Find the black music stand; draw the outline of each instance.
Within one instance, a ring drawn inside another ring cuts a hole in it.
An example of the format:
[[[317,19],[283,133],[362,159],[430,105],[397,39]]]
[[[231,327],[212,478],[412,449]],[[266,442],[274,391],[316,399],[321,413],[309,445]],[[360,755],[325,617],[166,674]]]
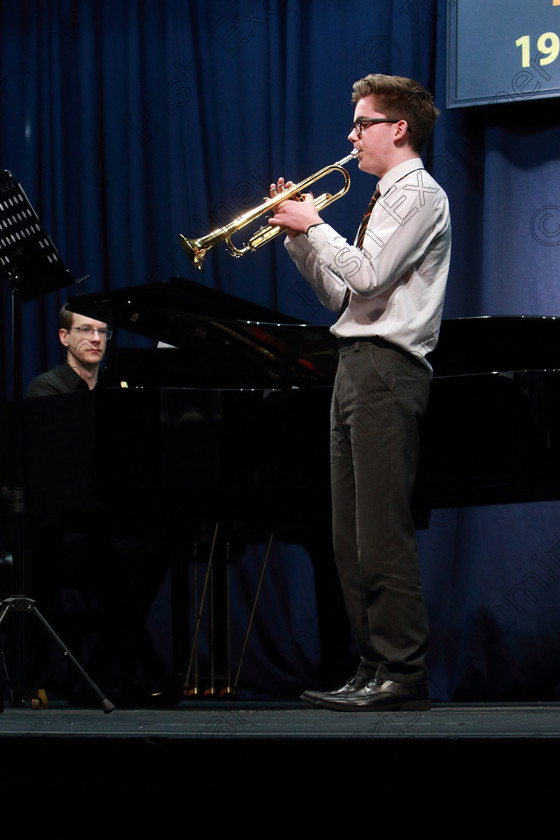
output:
[[[16,655],[13,700],[13,705],[22,705],[24,697],[24,677],[25,643],[23,628],[24,618],[30,614],[34,615],[65,656],[71,662],[98,697],[106,714],[115,708],[89,676],[37,608],[36,602],[26,595],[25,554],[25,518],[24,461],[22,362],[22,308],[24,303],[42,295],[70,285],[75,282],[63,263],[53,243],[44,230],[24,191],[8,170],[0,172],[0,271],[12,289],[13,441],[13,488],[2,488],[2,493],[9,506],[13,525],[13,562],[15,595],[0,601],[0,626],[8,614],[13,613],[16,621]],[[3,711],[4,691],[0,675],[0,711]]]

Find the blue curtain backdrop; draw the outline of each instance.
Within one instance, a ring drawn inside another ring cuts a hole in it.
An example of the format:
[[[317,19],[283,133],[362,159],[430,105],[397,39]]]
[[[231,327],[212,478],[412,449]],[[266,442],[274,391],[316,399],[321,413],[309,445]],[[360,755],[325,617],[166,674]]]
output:
[[[442,114],[424,162],[449,193],[454,226],[454,246],[445,316],[512,315],[557,315],[560,311],[559,125],[556,99],[449,110],[445,109],[447,0],[61,0],[1,0],[0,5],[0,162],[22,185],[73,277],[83,279],[79,291],[111,290],[183,276],[318,325],[331,322],[294,270],[280,241],[238,262],[218,247],[208,257],[203,275],[193,268],[179,246],[178,235],[200,236],[261,200],[270,181],[281,174],[298,180],[347,154],[351,83],[371,71],[414,76],[433,91]],[[556,502],[433,512],[430,528],[418,533],[433,638],[430,656],[433,695],[436,700],[557,698],[560,688],[560,526]],[[257,689],[279,694],[294,692],[314,677],[317,654],[312,572],[302,550],[278,548],[273,556],[250,656]],[[37,298],[23,307],[24,381],[59,361],[56,321],[64,291]],[[370,180],[355,169],[350,194],[325,212],[339,231],[352,239],[371,190]],[[2,397],[11,395],[11,296],[7,285],[2,288]],[[253,586],[262,555],[257,549],[245,559],[248,590]],[[162,632],[168,620],[164,610],[153,617]],[[236,609],[246,610],[241,595]]]

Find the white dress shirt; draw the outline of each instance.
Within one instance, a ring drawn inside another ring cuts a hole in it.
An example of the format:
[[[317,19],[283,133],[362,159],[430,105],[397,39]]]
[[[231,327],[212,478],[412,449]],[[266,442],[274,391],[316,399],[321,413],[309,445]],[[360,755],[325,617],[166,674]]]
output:
[[[444,191],[426,171],[419,157],[394,166],[377,184],[381,195],[372,212],[362,250],[351,245],[327,223],[311,227],[307,233],[286,241],[286,248],[302,274],[312,286],[324,306],[339,312],[347,287],[351,292],[349,305],[330,330],[338,337],[345,338],[379,336],[405,349],[429,367],[426,355],[437,345],[450,260],[451,228],[448,200]]]

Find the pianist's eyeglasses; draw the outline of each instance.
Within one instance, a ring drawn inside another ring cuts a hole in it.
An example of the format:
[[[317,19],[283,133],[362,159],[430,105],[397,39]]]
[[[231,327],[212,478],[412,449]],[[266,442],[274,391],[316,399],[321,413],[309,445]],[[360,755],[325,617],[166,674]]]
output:
[[[109,328],[104,328],[96,329],[92,327],[88,326],[82,326],[78,327],[72,327],[71,329],[78,332],[83,336],[87,338],[92,337],[94,333],[98,333],[99,337],[109,340],[112,336],[112,330]]]

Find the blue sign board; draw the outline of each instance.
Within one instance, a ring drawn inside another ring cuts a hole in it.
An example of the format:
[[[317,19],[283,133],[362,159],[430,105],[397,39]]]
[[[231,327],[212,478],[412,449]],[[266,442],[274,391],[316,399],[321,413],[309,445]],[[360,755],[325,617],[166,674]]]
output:
[[[448,0],[448,54],[447,107],[469,106],[560,96],[560,0]]]

